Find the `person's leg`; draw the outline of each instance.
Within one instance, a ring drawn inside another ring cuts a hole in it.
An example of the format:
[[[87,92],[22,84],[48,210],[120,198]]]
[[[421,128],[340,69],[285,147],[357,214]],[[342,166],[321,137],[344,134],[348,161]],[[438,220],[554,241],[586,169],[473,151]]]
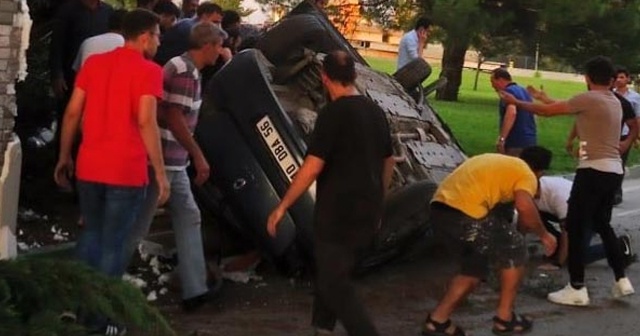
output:
[[[138,216],[131,229],[130,234],[126,237],[124,245],[124,254],[126,262],[122,271],[123,273],[125,271],[141,241],[148,235],[149,229],[154,219],[157,208],[157,199],[159,195],[159,189],[156,181],[154,175],[153,167],[149,166],[149,183],[145,189],[145,196]]]
[[[323,305],[337,317],[347,331],[350,336],[376,336],[378,333],[357,294],[351,279],[351,275],[356,260],[356,252],[353,247],[320,240],[316,240],[315,246],[317,269],[316,279],[317,293]],[[332,330],[331,325],[314,325],[320,329]],[[314,321],[320,316],[315,315]]]
[[[75,250],[75,254],[77,258],[95,269],[99,269],[102,256],[102,232],[104,212],[104,186],[96,183],[81,181],[77,181],[77,187],[79,198],[80,213],[84,220],[84,225],[77,240]]]
[[[201,214],[192,194],[190,182],[185,170],[180,171],[166,171],[171,184],[171,194],[168,203],[175,237],[178,256],[178,263],[177,270],[180,277],[182,288],[182,298],[187,299],[202,295],[208,292],[207,283],[207,274],[201,230]]]
[[[446,322],[459,304],[464,299],[473,291],[480,281],[478,277],[460,274],[455,276],[450,280],[447,291],[434,310],[430,314],[432,320],[441,323]]]
[[[585,248],[584,243],[586,234],[591,234],[599,202],[598,192],[597,177],[594,169],[577,169],[576,174],[568,203],[568,212],[566,222],[568,237],[568,269],[570,277],[570,282],[573,288],[580,289],[584,286],[584,252]]]
[[[105,187],[106,191],[105,196],[105,201],[104,224],[102,230],[103,242],[103,254],[100,268],[105,274],[117,277],[121,277],[129,258],[124,255],[125,251],[124,243],[131,233],[131,228],[139,215],[140,207],[145,195],[145,187],[126,187],[109,185]]]
[[[616,281],[625,276],[625,258],[618,238],[610,224],[612,208],[612,202],[616,189],[621,182],[623,176],[615,174],[598,172],[598,181],[600,193],[600,201],[597,205],[597,209],[594,220],[594,231],[599,234],[603,243],[609,265],[614,271]]]

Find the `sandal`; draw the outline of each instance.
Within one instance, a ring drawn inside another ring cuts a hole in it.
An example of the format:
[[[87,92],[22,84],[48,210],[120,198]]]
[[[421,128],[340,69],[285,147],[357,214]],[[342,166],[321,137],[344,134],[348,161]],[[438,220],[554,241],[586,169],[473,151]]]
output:
[[[533,324],[532,320],[523,315],[519,315],[514,312],[512,314],[512,319],[508,321],[503,320],[497,316],[493,317],[494,326],[492,332],[497,335],[506,335],[523,334],[532,330]]]
[[[449,332],[446,331],[453,325],[449,318],[446,322],[440,323],[432,320],[430,315],[428,315],[424,323],[422,332],[422,336],[466,336],[467,334],[459,327],[454,325],[452,330]]]

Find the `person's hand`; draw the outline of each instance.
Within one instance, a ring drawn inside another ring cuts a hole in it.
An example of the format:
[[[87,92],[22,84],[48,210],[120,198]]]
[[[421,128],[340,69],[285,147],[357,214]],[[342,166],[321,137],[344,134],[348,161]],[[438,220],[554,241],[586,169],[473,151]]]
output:
[[[567,140],[566,144],[565,145],[565,149],[569,155],[573,157],[575,156],[574,147],[574,141],[572,140]]]
[[[420,29],[417,33],[419,42],[424,46],[426,43],[428,36],[428,30],[424,29]]]
[[[61,187],[70,189],[71,187],[70,179],[74,173],[74,166],[72,158],[60,158],[56,165],[54,172],[54,179],[56,183]]]
[[[195,185],[200,186],[209,179],[210,173],[210,167],[208,163],[202,155],[198,155],[200,156],[194,158],[194,164],[196,172],[196,177],[195,175],[194,181]]]
[[[65,95],[68,90],[67,84],[66,83],[63,77],[57,77],[59,78],[55,78],[52,82],[52,89],[54,94],[57,99],[62,99]]]
[[[540,238],[545,251],[544,250],[545,256],[550,256],[554,254],[557,248],[557,242],[556,237],[549,233],[550,232],[546,232]]]
[[[277,227],[284,216],[286,209],[282,208],[279,204],[271,213],[268,218],[267,225],[267,230],[268,234],[272,237],[275,237],[277,232]]]
[[[157,206],[161,206],[166,203],[169,198],[170,194],[170,185],[168,180],[165,174],[163,173],[159,173],[161,174],[156,173],[156,181],[158,186],[159,192],[157,202]]]
[[[545,91],[536,89],[536,88],[530,85],[526,87],[526,89],[531,96],[533,98],[540,101],[545,101],[549,100],[549,99]]]
[[[499,138],[496,142],[496,152],[498,153],[505,154],[506,150],[505,149],[505,143],[503,139]]]
[[[505,91],[498,91],[498,94],[501,100],[502,99],[507,105],[512,104],[516,105],[517,100],[513,95]]]

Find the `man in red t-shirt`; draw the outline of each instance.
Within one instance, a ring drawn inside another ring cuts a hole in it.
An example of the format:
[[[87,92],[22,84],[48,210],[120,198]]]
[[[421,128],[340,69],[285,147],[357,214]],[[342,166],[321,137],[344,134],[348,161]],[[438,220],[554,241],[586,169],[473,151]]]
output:
[[[72,144],[81,124],[82,137],[75,170],[81,212],[85,225],[78,240],[76,250],[78,258],[107,275],[118,277],[122,276],[125,266],[123,243],[138,215],[148,181],[147,166],[148,159],[154,167],[156,180],[160,187],[158,203],[164,203],[169,195],[169,186],[165,175],[156,116],[157,98],[162,96],[162,69],[150,60],[155,53],[159,44],[159,17],[148,10],[138,9],[126,14],[123,20],[123,33],[125,45],[110,52],[89,57],[77,76],[74,89],[63,120],[60,155],[53,177],[60,186],[69,187],[69,178],[74,172],[74,164],[71,157]]]

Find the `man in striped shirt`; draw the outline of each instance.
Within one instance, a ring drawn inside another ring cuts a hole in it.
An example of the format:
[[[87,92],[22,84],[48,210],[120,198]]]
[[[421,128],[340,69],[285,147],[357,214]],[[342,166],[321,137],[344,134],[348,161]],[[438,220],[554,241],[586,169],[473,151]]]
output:
[[[176,242],[179,263],[177,268],[182,285],[183,308],[188,311],[194,310],[206,302],[211,294],[207,286],[207,275],[200,227],[201,221],[200,212],[192,194],[190,183],[186,170],[191,156],[197,174],[194,181],[197,186],[203,183],[209,178],[210,168],[201,150],[192,135],[196,126],[201,102],[201,78],[200,69],[215,62],[220,53],[226,33],[210,22],[200,22],[192,28],[189,39],[189,50],[181,55],[173,58],[163,67],[163,100],[159,106],[158,116],[166,174],[173,191],[168,203]],[[156,209],[154,201],[157,190],[155,184],[150,184],[147,193],[147,201],[131,236],[132,240],[127,245],[131,254],[139,242],[147,233]]]

